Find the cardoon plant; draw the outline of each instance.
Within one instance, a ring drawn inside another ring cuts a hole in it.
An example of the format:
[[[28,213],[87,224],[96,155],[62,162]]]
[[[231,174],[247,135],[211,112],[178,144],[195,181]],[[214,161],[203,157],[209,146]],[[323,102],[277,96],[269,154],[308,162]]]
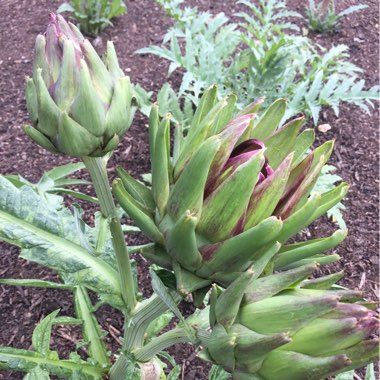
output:
[[[301,130],[303,118],[294,119],[277,131],[278,126],[285,113],[286,102],[280,98],[258,119],[260,100],[235,116],[235,95],[218,102],[215,86],[205,93],[186,136],[179,127],[175,132],[173,150],[170,149],[170,115],[160,120],[158,106],[151,108],[149,135],[152,169],[151,188],[145,185],[120,168],[113,188],[115,196],[126,213],[153,243],[127,248],[123,231],[134,229],[120,224],[120,211],[115,206],[107,174],[107,153],[113,150],[132,122],[134,89],[120,69],[112,45],[108,45],[105,65],[78,30],[59,16],[52,15],[46,34],[37,38],[34,76],[27,80],[28,107],[34,126],[24,128],[30,137],[49,151],[81,158],[91,175],[101,213],[95,216],[95,228],[85,225],[76,206],[73,213],[61,203],[49,203],[42,189],[13,178],[0,177],[0,238],[21,248],[23,257],[56,270],[62,283],[34,280],[1,279],[2,284],[62,288],[73,292],[76,318],[58,316],[58,309],[43,319],[33,333],[31,351],[0,346],[0,367],[26,372],[26,379],[49,379],[50,374],[69,380],[152,380],[179,378],[180,368],[176,364],[169,375],[161,359],[163,350],[178,343],[190,343],[201,350],[200,356],[225,369],[237,380],[316,380],[370,363],[376,356],[377,339],[372,337],[379,324],[371,302],[363,302],[360,292],[353,292],[335,285],[343,273],[313,278],[313,274],[319,266],[337,260],[337,255],[322,255],[323,251],[334,247],[345,237],[346,231],[338,231],[328,238],[298,242],[288,241],[343,198],[348,186],[344,183],[322,195],[310,192],[334,145],[330,141],[310,151],[314,138],[313,130]],[[107,303],[121,311],[125,319],[122,345],[115,357],[108,354],[95,313],[99,304],[93,305],[87,290],[95,291],[102,303]],[[81,324],[88,355],[85,360],[75,353],[63,360],[49,345],[53,324]],[[138,294],[130,255],[139,251],[156,264],[150,271],[154,295],[144,300]],[[191,293],[194,303],[203,307],[185,320],[177,304]],[[68,185],[71,181],[61,178],[73,171],[65,167],[50,171],[49,180]],[[174,314],[179,319],[175,326],[169,324]]]

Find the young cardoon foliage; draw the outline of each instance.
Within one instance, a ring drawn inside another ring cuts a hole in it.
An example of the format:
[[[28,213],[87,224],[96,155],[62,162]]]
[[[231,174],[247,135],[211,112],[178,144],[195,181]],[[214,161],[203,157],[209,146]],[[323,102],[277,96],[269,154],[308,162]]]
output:
[[[28,110],[34,125],[24,127],[25,132],[36,142],[49,151],[74,156],[101,156],[117,147],[119,139],[128,129],[132,121],[134,110],[132,106],[133,90],[128,77],[124,75],[119,66],[115,51],[112,42],[107,43],[107,55],[105,64],[99,57],[89,41],[85,39],[75,26],[67,22],[59,15],[51,14],[50,22],[44,35],[39,35],[36,40],[33,78],[27,78],[26,85],[26,94]]]
[[[300,131],[304,118],[294,119],[280,129],[278,125],[285,112],[286,102],[281,99],[275,102],[256,124],[254,113],[241,114],[230,121],[234,108],[235,96],[216,103],[216,88],[211,88],[205,93],[186,138],[177,133],[171,158],[169,135],[169,116],[159,123],[157,108],[153,108],[150,120],[150,140],[152,167],[152,189],[148,188],[133,179],[123,170],[119,169],[121,180],[114,183],[114,192],[121,205],[146,235],[156,243],[154,252],[148,252],[149,257],[158,263],[173,268],[176,275],[178,290],[184,294],[207,286],[213,282],[223,285],[227,285],[250,266],[267,267],[268,271],[297,267],[308,262],[328,263],[337,259],[337,255],[321,256],[320,252],[333,247],[343,240],[346,232],[338,231],[330,237],[296,244],[285,244],[289,239],[324,213],[343,198],[347,191],[347,184],[343,184],[324,194],[310,194],[321,169],[331,154],[333,142],[329,141],[307,154],[315,136],[311,130]],[[249,112],[257,110],[258,102]]]
[[[203,358],[215,362],[233,374],[234,380],[306,380],[320,380],[328,376],[363,366],[375,360],[378,354],[378,339],[370,337],[378,328],[377,313],[356,302],[361,293],[343,290],[331,290],[330,285],[341,276],[333,275],[318,279],[318,285],[302,280],[313,273],[317,266],[313,264],[308,264],[298,268],[260,278],[256,272],[248,270],[238,278],[218,297],[218,290],[214,287],[211,299],[210,321],[212,332],[206,349],[202,354]],[[294,286],[295,282],[301,285]]]

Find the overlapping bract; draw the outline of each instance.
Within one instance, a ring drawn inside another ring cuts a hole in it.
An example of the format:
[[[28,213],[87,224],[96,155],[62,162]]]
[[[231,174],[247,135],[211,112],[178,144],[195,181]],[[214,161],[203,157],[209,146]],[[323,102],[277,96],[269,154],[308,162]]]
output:
[[[101,60],[89,41],[85,39],[78,29],[73,25],[65,21],[62,16],[51,14],[48,27],[44,35],[39,35],[36,40],[33,78],[26,78],[26,95],[29,114],[33,122],[33,126],[25,126],[24,130],[34,141],[49,151],[74,156],[102,156],[106,153],[115,149],[121,136],[125,133],[131,124],[135,110],[132,105],[133,91],[129,78],[125,76],[119,66],[115,50],[111,41],[107,45],[107,55],[105,63]]]
[[[331,375],[361,367],[375,360],[378,354],[378,339],[370,337],[378,328],[377,314],[356,300],[361,298],[360,292],[333,289],[330,285],[342,277],[341,273],[331,275],[314,280],[305,280],[316,268],[316,264],[308,264],[298,268],[259,278],[258,273],[249,270],[236,279],[219,297],[217,287],[213,288],[211,299],[210,322],[212,329],[210,340],[202,355],[204,359],[217,363],[231,373],[235,380],[319,380]]]
[[[260,100],[231,120],[235,107],[235,96],[219,101],[214,87],[205,92],[186,137],[178,130],[175,135],[173,151],[170,152],[169,129],[170,125],[169,116],[159,122],[157,107],[153,108],[150,120],[150,143],[152,167],[152,189],[148,188],[135,180],[122,169],[117,169],[121,180],[114,183],[114,192],[121,205],[146,235],[156,243],[156,251],[148,256],[161,265],[166,265],[174,269],[177,279],[178,290],[185,293],[204,287],[212,282],[227,285],[252,264],[264,266],[270,265],[272,269],[285,269],[300,266],[307,262],[326,263],[337,260],[337,255],[321,256],[322,252],[337,245],[345,236],[345,231],[337,231],[332,237],[295,244],[285,245],[286,241],[312,222],[344,197],[349,186],[343,184],[324,194],[310,194],[322,167],[330,156],[333,146],[331,140],[307,154],[314,139],[313,131],[307,130],[300,133],[304,118],[294,119],[278,130],[278,126],[285,112],[286,102],[282,98],[276,102],[264,113],[257,124],[255,113],[261,104]]]

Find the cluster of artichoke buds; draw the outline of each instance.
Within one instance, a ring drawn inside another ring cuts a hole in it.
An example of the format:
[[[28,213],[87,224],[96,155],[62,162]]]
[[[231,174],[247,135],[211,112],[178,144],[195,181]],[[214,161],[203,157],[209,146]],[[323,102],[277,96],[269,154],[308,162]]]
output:
[[[150,119],[150,143],[152,167],[152,184],[151,189],[136,181],[124,169],[118,168],[119,179],[113,184],[114,193],[122,207],[144,233],[155,242],[155,249],[145,253],[151,260],[175,270],[178,290],[184,294],[209,286],[213,281],[225,287],[251,266],[257,267],[266,266],[269,271],[290,269],[312,262],[324,264],[338,260],[338,255],[321,256],[322,252],[337,245],[344,239],[347,232],[340,230],[327,238],[292,244],[285,244],[290,238],[310,224],[343,198],[349,186],[344,183],[323,194],[314,193],[310,195],[323,166],[332,152],[333,142],[329,141],[308,153],[315,134],[311,129],[300,132],[304,119],[297,118],[278,128],[286,109],[286,100],[280,99],[272,104],[256,123],[256,113],[262,101],[258,101],[233,119],[236,97],[232,95],[218,102],[216,87],[206,90],[185,138],[179,129],[175,135],[173,151],[171,155],[169,133],[170,117],[159,120],[157,106],[153,107]]]
[[[26,85],[26,94],[28,110],[34,126],[25,126],[24,130],[35,142],[51,152],[64,154],[72,156],[101,156],[115,149],[121,136],[125,133],[131,124],[135,110],[132,105],[133,91],[129,78],[125,76],[119,66],[113,44],[108,41],[106,63],[101,60],[89,41],[85,39],[78,29],[72,24],[66,22],[62,16],[51,14],[50,22],[44,35],[39,35],[36,40],[33,78],[27,78]]]
[[[319,380],[328,376],[364,366],[375,360],[378,354],[378,339],[370,336],[378,329],[378,319],[376,313],[357,301],[361,297],[360,292],[333,289],[330,284],[341,278],[342,274],[334,274],[314,280],[304,280],[317,268],[316,264],[308,264],[301,267],[260,278],[255,272],[249,270],[242,274],[219,296],[217,287],[213,287],[211,298],[210,323],[212,331],[207,347],[201,354],[202,358],[216,363],[232,373],[235,380]]]

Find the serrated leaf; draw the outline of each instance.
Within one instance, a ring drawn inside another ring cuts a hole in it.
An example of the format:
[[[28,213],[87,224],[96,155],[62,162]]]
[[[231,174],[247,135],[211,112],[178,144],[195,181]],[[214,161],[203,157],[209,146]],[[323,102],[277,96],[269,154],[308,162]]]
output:
[[[74,190],[66,189],[67,186],[89,185],[91,182],[79,179],[71,178],[64,178],[67,176],[75,172],[84,168],[84,163],[70,163],[65,165],[54,168],[44,173],[40,180],[35,184],[31,183],[21,176],[10,175],[4,177],[9,180],[12,184],[18,188],[20,188],[25,185],[28,185],[40,195],[44,197],[48,202],[56,208],[62,208],[63,198],[55,194],[59,193],[67,194],[77,198],[95,203],[99,201],[95,198]]]
[[[335,378],[335,380],[354,380],[354,375],[355,371],[353,370],[351,371],[345,372],[337,375]]]
[[[53,323],[55,325],[81,325],[83,322],[84,321],[80,319],[67,316],[59,316],[61,317],[56,317]]]
[[[93,306],[85,288],[79,286],[75,288],[74,295],[74,299],[76,314],[79,319],[83,321],[83,336],[89,345],[89,353],[92,358],[103,367],[107,367],[109,365],[109,361],[105,345],[102,336],[102,332],[97,320],[92,311],[93,310]]]
[[[50,346],[51,332],[53,323],[59,312],[59,310],[56,310],[44,318],[36,327],[33,332],[32,339],[32,343],[35,350],[43,355],[47,357],[50,352]]]
[[[229,380],[231,375],[218,365],[213,365],[210,370],[208,379],[211,380]]]
[[[188,335],[195,343],[196,340],[195,335],[193,330],[188,324],[179,309],[176,302],[171,293],[164,285],[161,280],[155,272],[154,270],[150,270],[150,274],[152,279],[152,287],[154,291],[167,306],[171,311],[175,314],[182,324]]]
[[[90,244],[87,237],[85,232],[86,228],[86,226],[84,222],[81,217],[82,211],[79,205],[75,204],[74,204],[72,208],[75,222],[76,231],[82,247],[86,249],[90,254],[94,255],[94,249]]]
[[[57,10],[57,13],[70,12],[74,12],[74,8],[68,3],[65,3],[61,4]]]
[[[374,367],[374,364],[372,363],[367,366],[366,371],[365,379],[363,380],[375,380],[376,378]]]
[[[71,290],[74,286],[54,282],[36,279],[0,279],[0,284],[15,286],[35,287],[40,288],[62,289],[67,289]]]
[[[324,165],[316,183],[314,186],[313,191],[320,193],[323,193],[333,189],[336,183],[342,181],[342,178],[338,175],[334,174],[330,174],[336,170],[335,166],[329,165]],[[346,230],[347,228],[346,224],[342,215],[341,210],[345,210],[345,206],[340,202],[327,211],[327,216],[337,223],[342,230]]]
[[[116,302],[115,306],[120,307],[121,303],[119,280],[112,248],[112,243],[108,242],[107,247],[100,257],[91,256],[82,246],[77,234],[74,217],[67,209],[57,210],[28,186],[18,189],[4,178],[0,176],[0,239],[21,247],[21,257],[58,271],[66,283],[70,285],[83,285],[98,292],[101,297],[108,297],[110,301]],[[86,225],[85,229],[90,241],[94,239],[94,231]]]
[[[152,338],[158,335],[170,322],[173,318],[174,314],[170,311],[168,311],[163,314],[150,323],[145,333],[145,342],[149,341]]]
[[[76,371],[70,376],[68,380],[102,380],[102,377],[100,376],[94,376],[86,374],[85,375],[82,371],[78,370],[79,371]]]
[[[101,375],[104,370],[98,366],[92,365],[84,361],[76,362],[69,360],[59,360],[56,358],[50,357],[46,358],[41,354],[37,352],[0,346],[0,368],[3,369],[15,370],[19,371],[28,372],[37,366],[42,365],[52,374],[54,374],[61,378],[69,378],[76,371],[82,373],[87,376],[92,376],[96,380],[101,379]],[[85,378],[94,380],[90,377]],[[79,379],[84,379],[84,377]]]
[[[77,163],[71,163],[64,165],[56,167],[46,172],[45,174],[53,180],[56,181],[85,168],[85,165],[81,162]]]
[[[39,366],[36,366],[30,371],[28,373],[23,379],[24,380],[50,380],[49,373],[49,372],[43,369]]]
[[[181,374],[181,367],[180,365],[176,365],[169,373],[166,378],[166,380],[177,380]]]
[[[368,8],[368,5],[360,4],[352,6],[351,6],[345,9],[339,13],[338,14],[337,16],[340,17],[340,18],[355,12]]]
[[[296,35],[287,30],[299,31],[299,27],[286,19],[290,17],[300,17],[298,13],[286,10],[283,2],[261,1],[256,5],[249,1],[238,2],[248,7],[250,11],[237,13],[241,32],[236,30],[236,26],[223,14],[212,16],[207,12],[201,12],[194,8],[187,7],[183,10],[179,6],[182,2],[159,1],[160,3],[176,21],[173,28],[165,35],[162,46],[150,46],[143,52],[155,54],[172,62],[170,67],[171,71],[181,66],[184,71],[185,80],[181,90],[181,100],[193,102],[197,106],[200,97],[206,88],[212,84],[218,85],[221,97],[233,91],[238,95],[238,105],[240,109],[259,96],[266,95],[268,104],[281,97],[289,98],[289,106],[282,123],[288,118],[302,112],[317,122],[323,105],[329,105],[338,115],[340,102],[345,101],[356,105],[368,112],[374,95],[378,97],[373,91],[361,91],[348,82],[355,81],[360,69],[348,61],[348,46],[339,45],[328,50],[317,45],[304,36]],[[331,29],[345,15],[367,7],[361,4],[348,8],[337,14],[330,12],[326,22]],[[244,48],[237,50],[238,43],[243,42]],[[184,54],[180,51],[178,44],[183,48]],[[320,20],[312,20],[320,25]],[[335,79],[330,81],[334,75]]]
[[[26,185],[30,186],[34,185],[33,184],[21,176],[19,175],[5,175],[4,178],[11,182],[15,187],[19,188]]]

